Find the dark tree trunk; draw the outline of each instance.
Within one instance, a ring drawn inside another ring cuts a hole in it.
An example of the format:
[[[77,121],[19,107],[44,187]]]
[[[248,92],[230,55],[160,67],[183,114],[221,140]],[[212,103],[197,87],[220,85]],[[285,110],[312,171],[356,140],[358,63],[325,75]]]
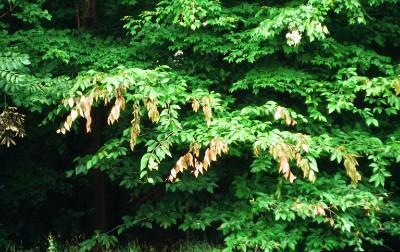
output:
[[[78,29],[82,28],[90,30],[91,29],[95,28],[95,27],[97,23],[96,4],[96,0],[79,0],[75,2],[76,16],[76,24]]]
[[[96,0],[84,0],[83,3],[84,4],[83,11],[83,24],[85,28],[93,28],[95,27],[97,22],[96,7]]]
[[[91,178],[90,179],[92,189],[91,190],[90,200],[94,209],[93,218],[92,220],[93,224],[93,229],[106,230],[107,226],[106,213],[106,200],[105,177],[105,173],[95,168],[90,174]],[[102,108],[93,108],[92,113],[92,131],[89,135],[90,140],[90,144],[89,149],[90,153],[94,153],[102,146],[103,140],[101,134],[102,129],[104,120],[103,121],[104,114]]]
[[[91,214],[91,226],[90,231],[97,230],[105,231],[107,229],[106,186],[105,173],[97,169],[95,169],[89,173],[90,179],[90,184],[89,195],[88,195],[90,207],[94,210]],[[80,0],[76,6],[77,22],[78,29],[81,28],[88,30],[94,29],[96,25],[96,0]],[[104,108],[92,108],[92,119],[91,132],[89,135],[89,143],[88,150],[91,154],[96,152],[102,146],[103,142],[101,133],[103,128],[104,120]]]

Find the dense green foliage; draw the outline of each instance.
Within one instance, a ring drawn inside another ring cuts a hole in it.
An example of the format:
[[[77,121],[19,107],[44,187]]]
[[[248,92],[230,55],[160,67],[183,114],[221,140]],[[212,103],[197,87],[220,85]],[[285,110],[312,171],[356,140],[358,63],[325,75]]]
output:
[[[141,232],[165,235],[165,244],[177,242],[182,234],[210,239],[223,245],[225,251],[301,251],[382,249],[393,247],[400,234],[399,164],[400,160],[400,43],[400,2],[396,0],[221,1],[215,0],[136,1],[122,0],[46,1],[0,0],[0,83],[2,111],[0,118],[1,205],[0,246],[21,241],[26,246],[52,233],[60,234],[62,240],[86,232],[88,239],[79,238],[81,251],[89,251],[97,246],[112,250],[120,242],[138,238]],[[29,215],[29,211],[38,212],[39,225]],[[107,198],[108,204],[98,205],[98,198]],[[81,195],[96,200],[82,203]],[[87,218],[98,218],[93,225],[88,225]]]

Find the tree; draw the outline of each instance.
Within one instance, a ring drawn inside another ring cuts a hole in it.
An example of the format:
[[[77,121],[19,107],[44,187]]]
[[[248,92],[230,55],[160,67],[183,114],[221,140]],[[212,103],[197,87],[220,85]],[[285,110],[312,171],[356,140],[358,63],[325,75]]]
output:
[[[400,159],[399,128],[393,127],[399,119],[400,99],[399,59],[395,52],[400,48],[397,39],[400,32],[397,1],[358,0],[344,1],[270,1],[240,1],[179,0],[150,3],[131,1],[116,1],[112,7],[103,1],[96,2],[96,28],[90,32],[58,29],[64,26],[62,15],[47,26],[57,29],[22,29],[5,34],[0,42],[10,52],[29,56],[31,72],[23,68],[28,81],[20,81],[31,88],[18,89],[13,78],[3,73],[4,91],[16,104],[32,110],[53,109],[46,116],[45,123],[61,122],[58,133],[81,132],[80,121],[84,122],[84,130],[90,134],[94,125],[93,109],[105,106],[108,127],[103,130],[104,144],[94,153],[76,159],[76,168],[68,172],[69,176],[86,174],[95,168],[133,194],[131,199],[140,201],[115,229],[120,233],[135,226],[151,228],[154,224],[164,228],[177,227],[182,230],[217,230],[222,233],[227,251],[244,250],[332,250],[349,248],[362,249],[384,245],[383,235],[398,236],[398,185],[395,168]],[[128,37],[102,20],[102,16],[121,17]],[[55,3],[49,10],[40,12],[44,19],[50,13],[60,11]],[[150,188],[159,188],[159,193],[153,196]]]

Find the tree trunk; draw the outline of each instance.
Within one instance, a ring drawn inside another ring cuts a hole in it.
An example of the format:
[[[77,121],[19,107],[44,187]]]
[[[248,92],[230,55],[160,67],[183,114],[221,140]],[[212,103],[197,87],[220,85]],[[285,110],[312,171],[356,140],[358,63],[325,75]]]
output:
[[[83,0],[82,5],[83,3],[82,13],[82,17],[83,27],[87,29],[91,29],[95,27],[97,22],[96,7],[96,0]]]
[[[94,210],[92,221],[93,225],[93,229],[105,230],[107,229],[106,208],[106,197],[105,174],[101,171],[95,168],[90,174],[91,178],[90,179],[92,189],[90,190],[91,194],[89,198],[92,204],[91,204]],[[90,144],[89,149],[90,153],[94,153],[101,147],[103,142],[102,138],[101,133],[103,127],[104,117],[103,108],[94,108],[92,111],[92,131],[89,136],[90,140]]]
[[[107,227],[106,195],[105,173],[95,168],[90,174],[90,182],[89,197],[90,207],[94,209],[94,211],[91,215],[91,231],[96,230],[106,231]],[[77,21],[78,29],[81,27],[87,30],[95,29],[96,23],[96,0],[81,0],[77,6]],[[101,134],[104,121],[104,110],[101,108],[92,108],[92,127],[91,132],[89,135],[89,153],[94,154],[102,146],[103,142]]]

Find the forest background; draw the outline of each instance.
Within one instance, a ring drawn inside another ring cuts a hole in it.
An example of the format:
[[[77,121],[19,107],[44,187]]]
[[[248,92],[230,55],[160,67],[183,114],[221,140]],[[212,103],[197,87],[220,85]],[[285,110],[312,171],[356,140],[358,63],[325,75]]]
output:
[[[40,0],[0,0],[0,247],[6,250],[118,250],[133,241],[159,248],[172,248],[183,241],[203,241],[225,251],[251,251],[394,250],[399,246],[400,222],[399,177],[400,145],[399,111],[400,107],[400,3],[396,0],[323,0],[259,1],[177,0],[173,1],[97,0],[54,1]]]

